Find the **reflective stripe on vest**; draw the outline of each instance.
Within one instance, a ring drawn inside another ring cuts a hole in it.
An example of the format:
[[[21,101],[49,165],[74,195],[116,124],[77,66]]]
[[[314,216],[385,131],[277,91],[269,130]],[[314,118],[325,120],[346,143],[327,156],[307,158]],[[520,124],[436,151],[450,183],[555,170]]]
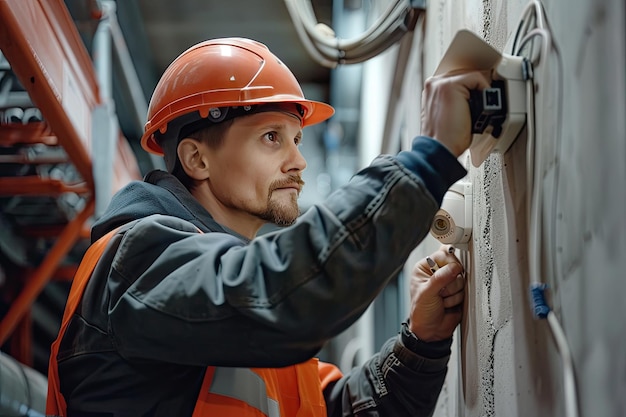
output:
[[[217,367],[215,370],[212,383],[209,392],[214,394],[221,395],[239,400],[256,409],[268,417],[280,417],[280,409],[277,400],[268,397],[266,386],[264,381],[260,375],[247,368],[231,368]]]
[[[315,357],[303,363],[281,368],[234,368],[208,367],[194,410],[193,417],[326,417],[326,405],[322,392],[323,386],[341,377],[339,370],[332,365],[328,365],[335,370],[331,377],[325,377],[325,382],[321,381],[321,374],[331,375],[327,372],[321,372],[327,365],[322,363]]]

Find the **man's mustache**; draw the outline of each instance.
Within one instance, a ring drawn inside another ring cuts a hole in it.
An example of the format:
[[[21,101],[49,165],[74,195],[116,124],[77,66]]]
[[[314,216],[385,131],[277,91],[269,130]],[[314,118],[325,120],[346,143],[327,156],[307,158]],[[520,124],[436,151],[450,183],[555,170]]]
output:
[[[299,175],[290,175],[287,178],[275,181],[270,184],[270,193],[277,189],[295,186],[299,187],[298,188],[300,192],[305,184],[305,183]]]

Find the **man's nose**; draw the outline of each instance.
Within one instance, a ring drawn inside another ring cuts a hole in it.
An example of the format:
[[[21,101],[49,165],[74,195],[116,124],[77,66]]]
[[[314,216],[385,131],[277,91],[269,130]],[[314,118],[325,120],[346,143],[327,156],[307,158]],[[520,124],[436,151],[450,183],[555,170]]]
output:
[[[289,155],[286,167],[287,171],[295,170],[299,171],[303,171],[307,165],[306,160],[302,154],[299,147],[294,143],[289,150]]]

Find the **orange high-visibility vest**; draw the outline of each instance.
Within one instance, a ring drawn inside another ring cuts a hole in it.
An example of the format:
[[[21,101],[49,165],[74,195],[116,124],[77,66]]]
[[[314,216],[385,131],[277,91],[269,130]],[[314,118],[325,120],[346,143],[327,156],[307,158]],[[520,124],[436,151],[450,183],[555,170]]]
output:
[[[280,368],[247,368],[207,367],[192,417],[224,416],[261,417],[326,417],[326,407],[321,390],[331,382],[338,380],[342,375],[338,368],[313,358],[301,364]],[[87,251],[78,269],[69,294],[59,333],[51,348],[48,376],[48,391],[46,409],[46,415],[67,417],[67,408],[65,400],[60,391],[57,357],[60,343],[72,316],[78,307],[88,281],[109,240],[118,231],[115,229],[95,242]]]

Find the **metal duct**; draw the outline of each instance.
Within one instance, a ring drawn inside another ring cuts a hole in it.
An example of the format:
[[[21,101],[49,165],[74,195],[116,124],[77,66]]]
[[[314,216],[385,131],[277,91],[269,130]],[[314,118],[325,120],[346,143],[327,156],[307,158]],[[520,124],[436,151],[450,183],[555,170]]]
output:
[[[0,352],[0,416],[7,417],[30,416],[28,417],[44,416],[47,391],[47,378],[40,373],[18,362],[10,356]]]

